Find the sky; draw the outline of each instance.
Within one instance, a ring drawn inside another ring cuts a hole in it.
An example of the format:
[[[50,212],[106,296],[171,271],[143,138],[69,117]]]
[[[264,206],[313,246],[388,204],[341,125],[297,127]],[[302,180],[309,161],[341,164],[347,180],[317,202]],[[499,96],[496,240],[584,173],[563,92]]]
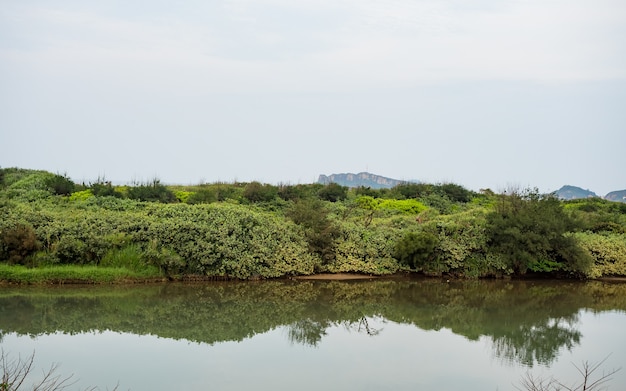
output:
[[[472,190],[534,187],[547,192],[571,184],[603,195],[626,186],[626,0],[240,0],[190,1],[0,0],[0,166],[39,169],[65,174],[77,182],[92,182],[101,177],[121,184],[159,178],[163,183],[188,184],[222,181],[253,181],[294,184],[315,182],[320,174],[369,172],[401,180],[460,184]]]

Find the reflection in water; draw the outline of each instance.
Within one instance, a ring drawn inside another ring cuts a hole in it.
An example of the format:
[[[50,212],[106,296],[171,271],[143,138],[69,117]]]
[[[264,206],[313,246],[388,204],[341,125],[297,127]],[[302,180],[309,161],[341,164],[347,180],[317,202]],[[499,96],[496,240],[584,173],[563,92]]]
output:
[[[530,365],[552,363],[562,349],[571,349],[581,342],[578,315],[583,308],[593,311],[626,310],[626,286],[596,282],[458,281],[447,283],[436,280],[380,280],[371,281],[272,281],[253,283],[214,283],[203,285],[176,284],[114,287],[0,287],[0,342],[4,333],[35,336],[60,332],[70,334],[107,330],[138,335],[148,335],[213,344],[225,341],[240,341],[285,325],[289,342],[318,347],[330,327],[342,326],[348,330],[374,337],[381,332],[381,327],[370,327],[371,318],[415,326],[424,331],[448,329],[470,341],[487,338],[492,341],[493,352],[499,359]]]
[[[302,319],[288,325],[287,328],[289,341],[293,344],[300,344],[312,346],[316,346],[321,340],[324,335],[326,335],[326,329],[330,324],[324,324],[308,319]]]
[[[545,364],[550,364],[557,358],[560,348],[565,347],[568,351],[580,342],[581,334],[576,328],[577,324],[574,320],[578,318],[576,314],[569,319],[547,319],[544,323],[530,326],[523,325],[507,334],[499,336],[492,336],[494,352],[496,356],[506,361],[518,362],[531,367],[535,362]]]
[[[328,328],[333,326],[342,325],[346,331],[354,331],[365,334],[372,337],[378,335],[384,328],[379,328],[371,327],[367,316],[363,316],[357,321],[342,321],[338,323],[324,322],[319,322],[308,318],[299,320],[286,326],[289,341],[293,344],[301,344],[309,346],[317,346],[325,335]]]

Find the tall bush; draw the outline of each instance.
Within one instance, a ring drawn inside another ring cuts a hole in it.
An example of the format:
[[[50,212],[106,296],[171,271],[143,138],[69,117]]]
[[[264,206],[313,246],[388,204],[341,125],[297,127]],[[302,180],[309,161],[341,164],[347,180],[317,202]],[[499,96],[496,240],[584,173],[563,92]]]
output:
[[[581,250],[575,238],[567,234],[576,228],[575,222],[569,215],[565,213],[559,200],[552,195],[541,195],[535,190],[526,190],[522,192],[513,192],[507,195],[501,195],[500,200],[496,203],[495,210],[487,216],[487,233],[492,251],[500,255],[516,273],[523,274],[529,271],[544,272],[565,272],[579,274],[585,274],[590,266],[590,260]]]
[[[40,245],[37,240],[35,232],[32,226],[23,223],[19,223],[11,227],[5,227],[0,232],[0,260],[5,260],[10,263],[21,264],[26,264],[27,259],[39,249]]]

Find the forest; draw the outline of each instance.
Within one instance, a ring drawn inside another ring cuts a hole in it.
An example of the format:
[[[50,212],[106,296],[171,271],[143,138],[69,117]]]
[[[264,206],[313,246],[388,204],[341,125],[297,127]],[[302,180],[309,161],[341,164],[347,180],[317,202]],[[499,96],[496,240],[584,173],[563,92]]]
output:
[[[100,177],[89,183],[74,183],[67,175],[40,170],[4,168],[0,170],[0,281],[11,283],[122,282],[158,280],[205,279],[233,279],[252,280],[327,273],[357,273],[375,276],[405,274],[452,278],[508,278],[537,277],[591,279],[626,276],[626,204],[593,198],[564,201],[551,194],[541,194],[535,189],[508,189],[500,193],[485,189],[475,192],[453,183],[404,183],[390,189],[348,188],[335,183],[321,184],[206,183],[194,185],[165,185],[158,179],[119,187]]]

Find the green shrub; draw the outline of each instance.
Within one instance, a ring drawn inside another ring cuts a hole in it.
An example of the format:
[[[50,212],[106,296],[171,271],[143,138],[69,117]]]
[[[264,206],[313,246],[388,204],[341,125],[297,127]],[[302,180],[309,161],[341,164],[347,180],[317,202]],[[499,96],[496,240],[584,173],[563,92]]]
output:
[[[69,197],[70,201],[84,201],[88,199],[89,198],[94,197],[94,195],[91,189],[86,189],[88,190],[84,190],[72,193]]]
[[[378,209],[387,210],[392,210],[400,212],[406,214],[416,215],[428,208],[425,205],[418,201],[414,199],[400,200],[384,199],[380,199],[378,202]]]
[[[326,185],[318,191],[318,197],[323,200],[333,202],[344,200],[347,198],[347,187],[342,186],[336,183],[330,183]]]
[[[379,226],[371,228],[367,228],[360,224],[346,223],[340,227],[340,232],[335,245],[335,251],[336,257],[334,261],[322,268],[322,270],[335,273],[346,272],[368,273],[374,275],[382,275],[395,273],[399,268],[398,261],[393,258],[394,252],[394,245],[402,231],[386,226]]]
[[[594,260],[589,273],[589,277],[596,278],[607,276],[626,276],[626,235],[622,234],[608,233],[599,234],[597,233],[586,232],[584,233],[578,233],[574,234],[580,245],[589,256]]]
[[[204,203],[206,204],[218,201],[217,200],[217,193],[215,189],[207,187],[202,187],[196,191],[191,193],[187,199],[187,204],[200,204]]]
[[[335,260],[335,240],[339,234],[337,226],[330,220],[328,211],[320,200],[312,199],[298,200],[285,214],[293,221],[304,228],[305,236],[311,252],[318,255],[324,265]]]
[[[286,201],[294,201],[309,198],[316,197],[318,193],[323,187],[323,185],[315,183],[315,184],[282,185],[278,185],[278,196],[282,199]]]
[[[129,244],[121,248],[115,247],[109,250],[100,261],[99,265],[103,267],[123,267],[135,271],[140,271],[146,269],[146,264],[143,259],[143,253],[139,245],[135,244]]]
[[[250,183],[245,186],[243,193],[243,197],[249,201],[253,203],[262,202],[268,202],[272,201],[277,197],[278,191],[277,187],[267,184],[262,184],[256,181]]]
[[[193,192],[180,190],[173,191],[175,196],[178,201],[184,203],[189,203],[188,201],[192,194],[194,194]]]
[[[471,200],[473,193],[463,187],[463,186],[451,183],[444,183],[446,184],[436,185],[433,190],[436,193],[444,196],[453,202],[467,203]]]
[[[90,184],[89,188],[95,196],[99,197],[103,197],[107,196],[119,198],[123,197],[122,193],[112,186],[112,183],[99,178],[95,183]]]
[[[569,215],[565,213],[561,204],[553,195],[540,195],[536,191],[526,190],[526,192],[503,195],[493,211],[487,217],[487,226],[489,241],[492,250],[508,261],[508,266],[517,273],[524,274],[532,268],[544,268],[549,267],[554,270],[562,270],[574,273],[587,273],[591,261],[579,247],[574,237],[566,235],[576,228],[575,222]],[[535,263],[541,261],[541,267]],[[558,268],[554,263],[559,263]]]
[[[75,187],[75,183],[65,175],[60,175],[59,174],[48,177],[45,183],[47,188],[52,194],[57,195],[70,195],[74,191]]]
[[[172,191],[160,183],[160,180],[154,179],[151,183],[143,184],[138,184],[127,189],[127,196],[131,199],[150,202],[172,203],[177,201],[176,197]]]
[[[394,257],[404,264],[413,269],[421,270],[430,262],[434,259],[435,254],[434,251],[438,243],[438,238],[430,232],[420,231],[415,232],[407,232],[395,245]]]

